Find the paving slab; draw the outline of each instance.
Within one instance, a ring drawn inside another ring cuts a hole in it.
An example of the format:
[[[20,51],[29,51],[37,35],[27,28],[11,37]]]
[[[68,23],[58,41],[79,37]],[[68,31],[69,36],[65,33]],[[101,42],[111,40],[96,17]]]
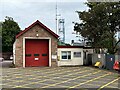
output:
[[[120,86],[120,81],[117,73],[115,73],[105,70],[101,70],[97,68],[88,67],[84,66],[82,66],[80,67],[45,67],[38,67],[20,68],[2,68],[2,87],[5,88],[47,88],[45,89],[54,88],[66,88],[69,90],[72,88],[70,87],[74,87],[74,89],[84,88],[86,90],[87,88],[94,89],[94,90],[100,88],[99,90],[101,90],[104,88],[116,88]],[[103,76],[105,77],[100,77]],[[111,82],[113,83],[110,83]]]

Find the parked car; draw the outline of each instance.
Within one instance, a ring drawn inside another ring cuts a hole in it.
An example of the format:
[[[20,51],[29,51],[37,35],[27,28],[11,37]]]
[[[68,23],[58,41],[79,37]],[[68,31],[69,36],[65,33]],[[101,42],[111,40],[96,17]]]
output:
[[[13,60],[13,55],[11,55],[10,58],[10,60]]]
[[[0,57],[0,61],[1,63],[4,59],[5,58]]]

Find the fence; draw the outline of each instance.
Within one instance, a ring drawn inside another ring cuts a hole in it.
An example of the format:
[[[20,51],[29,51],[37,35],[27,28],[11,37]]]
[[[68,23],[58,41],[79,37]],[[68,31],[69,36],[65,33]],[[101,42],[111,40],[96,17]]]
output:
[[[92,65],[93,65],[97,62],[101,62],[104,67],[105,67],[106,62],[105,58],[106,60],[106,54],[93,54],[92,57]]]
[[[120,55],[115,55],[115,60],[116,60],[120,61]]]
[[[119,60],[120,62],[120,55],[116,55],[106,54],[91,54],[89,55],[88,53],[87,57],[87,61],[85,62],[89,63],[86,65],[91,65],[91,62],[93,66],[94,66],[96,62],[101,62],[103,68],[112,69],[113,69],[113,64],[114,66],[115,61]]]

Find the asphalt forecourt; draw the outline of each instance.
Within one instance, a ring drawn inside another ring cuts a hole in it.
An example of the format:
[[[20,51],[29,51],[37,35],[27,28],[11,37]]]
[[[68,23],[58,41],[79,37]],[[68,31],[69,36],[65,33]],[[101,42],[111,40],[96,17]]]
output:
[[[21,68],[2,68],[2,88],[33,88],[31,89],[38,88],[45,88],[43,89],[49,88],[47,89],[54,88],[65,88],[68,90],[73,89],[77,89],[84,88],[85,90],[89,89],[102,90],[106,88],[108,88],[112,90],[118,90],[119,86],[120,78],[118,74],[118,73],[111,72],[109,71],[101,70],[97,68],[95,68],[82,66],[80,67],[44,67],[39,67]]]

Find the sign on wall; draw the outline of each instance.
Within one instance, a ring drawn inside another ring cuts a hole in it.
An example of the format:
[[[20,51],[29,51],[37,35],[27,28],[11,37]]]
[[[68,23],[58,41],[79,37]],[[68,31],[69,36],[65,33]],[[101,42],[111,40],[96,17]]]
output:
[[[52,59],[57,59],[57,55],[52,55]]]

